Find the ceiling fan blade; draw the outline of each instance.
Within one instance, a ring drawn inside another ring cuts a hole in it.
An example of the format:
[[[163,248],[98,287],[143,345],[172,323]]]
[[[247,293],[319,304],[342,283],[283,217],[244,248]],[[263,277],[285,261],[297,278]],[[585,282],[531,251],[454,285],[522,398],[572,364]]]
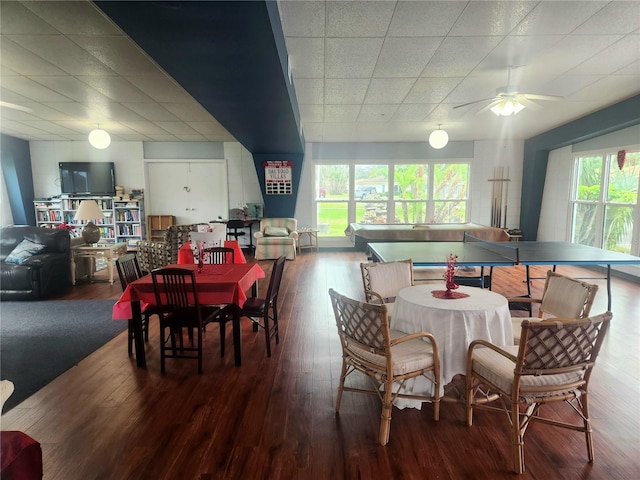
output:
[[[558,101],[563,99],[563,97],[559,96],[548,95],[532,94],[523,94],[523,95],[526,99],[533,100]]]
[[[502,101],[502,98],[494,98],[492,102],[487,105],[477,112],[478,114],[483,113],[489,110],[494,106],[498,104]]]
[[[527,108],[531,109],[536,111],[541,109],[541,107],[527,98],[527,97],[523,95],[516,100],[519,102]]]
[[[493,98],[491,98],[479,100],[474,101],[459,105],[457,105],[453,107],[454,109],[463,107],[489,101],[493,101],[496,100],[495,97]]]
[[[21,111],[29,113],[32,112],[32,109],[27,107],[22,106],[8,102],[2,101],[0,101],[0,107],[3,107]]]

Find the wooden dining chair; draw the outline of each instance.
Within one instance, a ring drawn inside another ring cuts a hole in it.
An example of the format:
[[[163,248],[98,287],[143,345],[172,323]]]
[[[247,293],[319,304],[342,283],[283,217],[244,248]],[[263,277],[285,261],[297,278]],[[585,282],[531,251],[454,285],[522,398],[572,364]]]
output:
[[[123,292],[127,289],[128,284],[142,277],[143,276],[136,254],[132,253],[128,253],[117,258],[115,262]],[[148,307],[142,314],[142,328],[144,340],[148,342],[149,317],[154,314],[157,313],[153,307]],[[128,353],[130,357],[133,352],[134,332],[133,323],[133,319],[128,319]]]
[[[170,267],[164,267],[151,271],[156,302],[159,309],[160,327],[160,336],[161,372],[165,372],[165,358],[181,358],[196,359],[198,363],[198,373],[202,373],[203,349],[203,332],[206,319],[219,314],[220,308],[211,306],[206,308],[199,303],[196,281],[196,271],[189,269]],[[183,335],[185,327],[189,333],[189,344],[185,345]]]
[[[204,248],[201,254],[204,256],[203,261],[206,264],[218,264],[235,263],[235,252],[233,248],[225,247]]]
[[[524,434],[532,421],[585,433],[589,463],[593,462],[594,456],[588,397],[589,380],[598,354],[609,327],[612,316],[611,311],[590,318],[578,319],[553,318],[533,323],[528,320],[522,321],[519,345],[502,348],[483,340],[472,341],[468,350],[466,380],[466,390],[467,426],[472,426],[474,409],[480,408],[507,412],[511,429],[511,439],[513,447],[513,469],[518,474],[525,472],[524,451]],[[576,421],[570,422],[564,413],[550,405],[568,404],[567,412],[577,414]],[[547,415],[542,415],[542,404]],[[499,405],[493,404],[498,399]]]
[[[278,297],[286,260],[286,256],[279,256],[273,263],[268,289],[265,298],[252,297],[248,298],[240,310],[240,317],[247,317],[258,327],[262,327],[265,333],[267,357],[271,357],[271,339],[275,337],[275,343],[279,345],[278,314]]]
[[[379,433],[379,443],[384,446],[388,443],[393,402],[398,398],[403,398],[433,402],[434,420],[439,420],[440,392],[440,362],[437,342],[432,334],[424,332],[410,334],[390,329],[387,311],[387,307],[378,295],[378,304],[361,302],[342,295],[331,288],[329,291],[342,348],[342,367],[336,403],[336,414],[340,409],[343,390],[377,395],[382,403],[382,410]],[[410,394],[403,391],[406,381],[424,375],[433,385],[433,394]],[[358,386],[346,386],[346,378],[355,371],[361,372],[371,380],[372,388],[362,388]]]

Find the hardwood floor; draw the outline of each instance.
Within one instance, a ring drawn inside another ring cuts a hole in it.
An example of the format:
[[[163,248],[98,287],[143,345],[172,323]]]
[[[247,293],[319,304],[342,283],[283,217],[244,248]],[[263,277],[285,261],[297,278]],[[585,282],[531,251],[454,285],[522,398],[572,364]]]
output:
[[[328,295],[330,287],[352,297],[363,298],[359,263],[366,260],[364,254],[353,252],[308,252],[286,263],[281,293],[280,312],[280,345],[273,345],[273,357],[266,358],[263,331],[254,334],[247,319],[243,325],[243,365],[235,368],[231,349],[220,359],[218,328],[206,330],[204,374],[198,376],[195,361],[168,359],[166,374],[159,374],[158,325],[152,322],[147,350],[147,369],[136,369],[134,358],[127,355],[127,338],[124,332],[2,417],[2,430],[23,430],[43,444],[44,480],[133,479],[432,479],[489,479],[514,478],[507,417],[501,414],[478,411],[472,428],[465,427],[463,404],[442,403],[440,421],[434,423],[429,403],[421,409],[394,409],[389,444],[383,448],[376,443],[381,405],[376,397],[345,392],[339,417],[333,412],[342,354]],[[640,479],[640,355],[639,351],[640,285],[614,278],[613,285],[613,322],[592,377],[591,400],[596,462],[588,464],[584,435],[533,423],[525,437],[525,458],[527,470],[521,479]],[[65,298],[117,299],[121,292],[118,284],[78,284]],[[514,266],[495,272],[493,290],[508,295],[522,294],[522,271]],[[592,312],[599,313],[606,309],[606,282],[598,280],[600,287]],[[593,273],[565,266],[558,271],[574,276]],[[271,261],[260,262],[269,278]],[[543,281],[535,281],[534,293],[541,292]],[[263,296],[269,280],[261,281],[260,292]],[[562,417],[565,410],[551,406]]]

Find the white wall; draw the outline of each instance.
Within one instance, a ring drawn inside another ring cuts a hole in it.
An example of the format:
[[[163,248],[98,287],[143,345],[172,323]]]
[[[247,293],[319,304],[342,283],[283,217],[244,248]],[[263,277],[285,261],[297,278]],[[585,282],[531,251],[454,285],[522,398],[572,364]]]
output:
[[[537,241],[569,241],[570,230],[569,225],[570,219],[569,210],[573,157],[571,145],[550,152],[548,162],[545,181],[538,232]]]
[[[49,197],[60,195],[60,184],[58,162],[67,161],[114,162],[116,179],[116,184],[124,187],[126,193],[134,189],[152,189],[154,185],[148,185],[145,176],[145,158],[142,142],[113,142],[106,150],[98,150],[92,147],[86,142],[71,142],[29,141],[34,187],[34,197]],[[229,204],[230,208],[247,203],[263,203],[262,196],[251,154],[237,142],[224,142],[224,154],[227,164],[229,191]],[[185,153],[183,158],[189,158],[189,142],[182,143]],[[149,212],[149,205],[145,205],[146,211]]]

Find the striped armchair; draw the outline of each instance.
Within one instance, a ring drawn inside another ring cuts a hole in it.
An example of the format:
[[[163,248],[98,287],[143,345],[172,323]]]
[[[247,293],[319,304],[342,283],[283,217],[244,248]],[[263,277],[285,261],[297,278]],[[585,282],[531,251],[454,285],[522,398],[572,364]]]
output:
[[[263,218],[260,223],[260,230],[254,234],[256,241],[256,247],[255,256],[256,260],[272,259],[276,259],[281,256],[285,256],[287,260],[295,260],[298,239],[297,224],[297,220],[293,218]]]
[[[163,242],[141,241],[137,242],[138,252],[138,257],[140,264],[141,270],[149,272],[156,268],[159,268],[169,264],[175,264],[178,260],[178,253],[181,246],[185,243],[189,241],[189,232],[194,231],[198,231],[198,224],[189,224],[187,225],[176,225],[168,227],[165,233]]]

